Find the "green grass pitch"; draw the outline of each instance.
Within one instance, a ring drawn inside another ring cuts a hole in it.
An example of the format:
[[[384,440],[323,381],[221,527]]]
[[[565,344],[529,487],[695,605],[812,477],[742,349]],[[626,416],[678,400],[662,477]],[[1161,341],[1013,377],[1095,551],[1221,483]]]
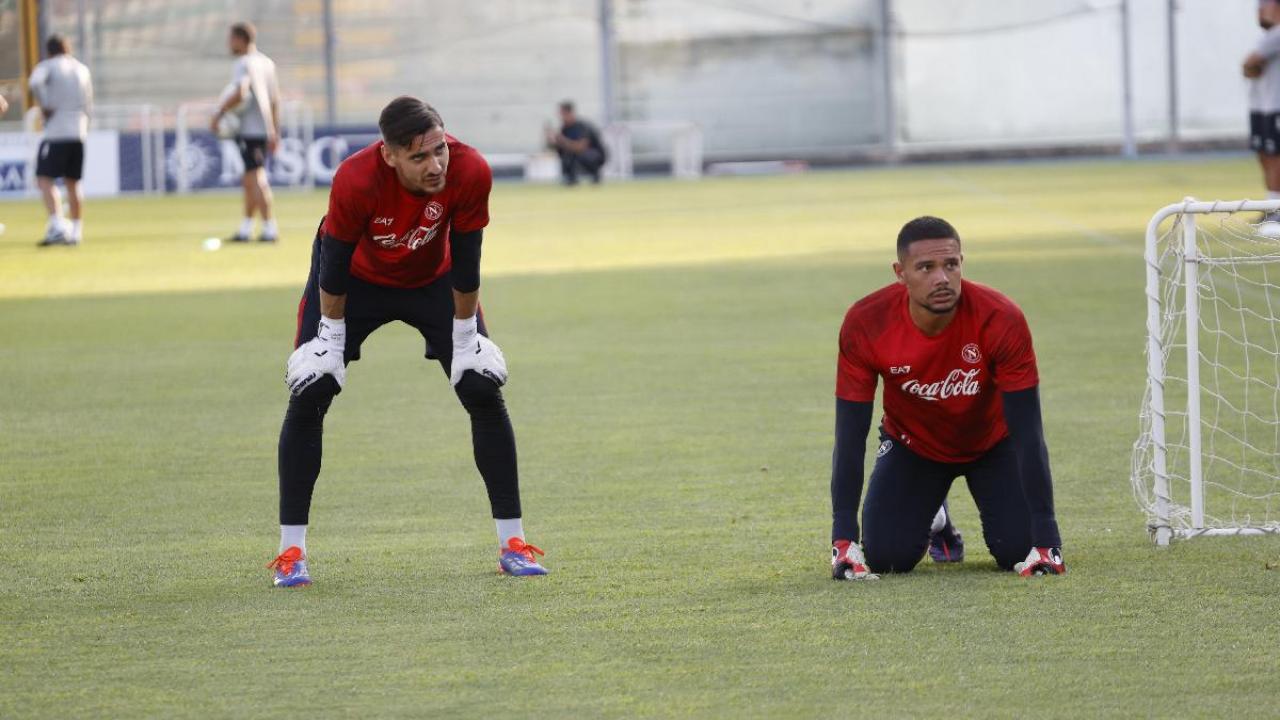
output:
[[[330,415],[309,540],[316,584],[306,591],[274,591],[264,566],[277,546],[275,446],[286,397],[282,376],[313,229],[325,205],[324,193],[280,193],[283,244],[201,251],[201,239],[230,232],[238,218],[234,195],[90,201],[83,248],[35,250],[43,219],[35,202],[0,204],[0,480],[0,717],[906,717],[1273,716],[1279,691],[1280,538],[1204,539],[1157,551],[1149,542],[1127,482],[1144,374],[1141,233],[1153,210],[1185,196],[1236,198],[1261,194],[1251,161],[1223,158],[1173,162],[1080,162],[929,166],[696,182],[650,181],[575,190],[498,184],[486,238],[484,300],[493,334],[511,363],[507,395],[519,438],[527,531],[555,574],[528,582],[496,576],[494,529],[471,457],[464,414],[412,329],[392,325],[373,336]],[[1029,581],[994,571],[963,483],[952,493],[956,518],[970,545],[967,563],[857,585],[828,579],[828,489],[836,331],[848,304],[889,280],[893,236],[903,221],[926,212],[950,218],[965,237],[966,276],[1001,288],[1024,307],[1036,340],[1068,576]]]

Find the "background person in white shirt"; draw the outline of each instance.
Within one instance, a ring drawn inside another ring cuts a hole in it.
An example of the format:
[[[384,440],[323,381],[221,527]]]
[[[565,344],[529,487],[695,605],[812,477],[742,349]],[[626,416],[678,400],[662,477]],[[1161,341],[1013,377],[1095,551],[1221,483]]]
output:
[[[274,242],[278,237],[277,224],[273,215],[273,199],[265,166],[267,158],[275,152],[279,139],[279,92],[274,61],[258,51],[255,43],[256,31],[252,23],[242,22],[231,26],[228,36],[228,48],[237,59],[233,70],[232,83],[234,90],[225,97],[211,122],[211,129],[216,133],[224,116],[232,112],[239,117],[239,128],[235,137],[245,168],[242,183],[244,195],[244,215],[238,230],[230,239],[235,242],[247,242],[252,234],[254,214],[260,215],[262,222],[259,241]]]
[[[1257,154],[1263,173],[1268,199],[1280,199],[1280,62],[1276,62],[1280,55],[1280,3],[1275,0],[1260,0],[1258,7],[1258,21],[1265,33],[1243,63],[1243,75],[1250,80],[1250,146]]]
[[[44,137],[38,150],[36,168],[37,183],[49,216],[45,237],[40,242],[41,246],[78,244],[82,237],[83,192],[80,184],[84,159],[84,146],[92,104],[92,85],[88,68],[72,56],[67,40],[56,34],[50,36],[46,43],[47,58],[35,67],[29,79],[30,89],[44,117]],[[60,197],[56,183],[61,178],[67,188],[70,216],[69,224],[62,218]]]

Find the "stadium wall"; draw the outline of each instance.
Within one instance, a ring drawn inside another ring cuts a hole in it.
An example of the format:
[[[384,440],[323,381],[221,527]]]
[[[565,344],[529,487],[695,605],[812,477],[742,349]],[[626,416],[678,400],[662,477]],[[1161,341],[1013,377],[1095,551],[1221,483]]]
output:
[[[878,0],[717,0],[545,0],[439,1],[385,0],[378,3],[336,2],[337,125],[366,128],[389,97],[408,92],[429,98],[463,139],[491,154],[531,153],[540,149],[542,125],[553,121],[556,101],[573,97],[589,120],[605,116],[607,86],[615,119],[640,123],[695,122],[704,129],[707,160],[791,157],[816,161],[868,158],[891,146],[908,157],[948,152],[1050,151],[1117,148],[1124,137],[1119,0],[947,0],[893,0],[888,45],[884,44]],[[76,39],[85,27],[83,56],[95,73],[99,103],[148,104],[171,109],[185,102],[211,99],[227,81],[232,65],[224,44],[227,25],[242,18],[257,23],[261,48],[277,60],[285,96],[308,102],[316,118],[324,118],[324,45],[319,0],[112,0],[48,1],[49,26]],[[1178,112],[1182,139],[1244,148],[1246,87],[1237,65],[1258,38],[1255,0],[1184,0],[1178,3]],[[1168,0],[1130,0],[1135,121],[1139,142],[1159,143],[1169,131]],[[612,6],[612,44],[602,43],[600,9]],[[602,57],[605,46],[614,48],[613,72],[605,83]],[[884,124],[891,108],[895,121],[891,135]]]

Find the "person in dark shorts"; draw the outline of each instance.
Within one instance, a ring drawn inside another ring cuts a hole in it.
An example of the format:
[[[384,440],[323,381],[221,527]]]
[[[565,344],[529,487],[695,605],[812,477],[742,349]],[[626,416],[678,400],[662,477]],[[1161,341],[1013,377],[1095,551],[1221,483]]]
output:
[[[286,380],[291,393],[279,441],[280,553],[271,564],[277,588],[311,584],[305,544],[312,494],[320,471],[324,416],[344,384],[346,365],[359,358],[364,340],[384,324],[399,320],[417,329],[424,339],[427,358],[438,360],[470,418],[474,459],[486,488],[499,539],[499,568],[504,574],[522,576],[547,574],[536,558],[542,551],[524,540],[514,432],[501,390],[507,379],[506,362],[498,346],[488,338],[479,307],[481,238],[489,220],[488,201],[492,183],[491,169],[479,152],[446,133],[440,114],[418,98],[399,97],[385,107],[378,122],[383,139],[342,161],[330,189],[329,208],[314,241],[310,273],[299,309],[295,349],[288,362]]]
[[[1268,199],[1280,200],[1280,60],[1280,0],[1260,0],[1258,7],[1258,22],[1265,32],[1243,63],[1243,73],[1250,83],[1250,147],[1257,155],[1263,174]],[[1266,220],[1280,219],[1280,213],[1269,213]]]
[[[925,216],[906,223],[897,237],[896,282],[861,299],[848,310],[840,332],[837,364],[835,445],[831,482],[832,512],[832,577],[838,580],[874,579],[881,572],[909,572],[924,557],[936,512],[957,477],[964,476],[980,513],[984,539],[998,567],[1025,575],[1065,573],[1039,399],[1039,376],[1028,323],[1016,304],[998,291],[963,278],[960,234],[943,219]],[[864,456],[877,380],[884,379],[880,441],[859,527],[857,516],[863,486]]]
[[[84,160],[84,147],[93,100],[92,84],[88,68],[71,55],[69,43],[60,35],[51,35],[46,42],[47,59],[36,65],[29,79],[30,88],[44,118],[44,135],[36,156],[36,178],[48,216],[45,237],[40,241],[39,246],[78,245],[82,239],[83,192],[81,182]],[[60,196],[56,182],[61,179],[67,190],[70,222],[62,217]]]
[[[577,117],[573,101],[563,101],[559,106],[561,125],[559,131],[547,131],[547,145],[555,150],[560,158],[562,178],[565,185],[577,185],[579,173],[586,173],[597,185],[601,180],[601,171],[607,159],[607,152],[598,131],[593,125]]]
[[[217,134],[224,115],[235,114],[239,120],[235,138],[244,166],[242,181],[244,213],[240,226],[230,239],[234,242],[248,242],[252,233],[255,214],[262,219],[259,241],[274,242],[278,239],[278,226],[273,213],[273,198],[265,165],[270,155],[274,153],[279,141],[279,91],[275,63],[257,49],[255,27],[244,21],[231,26],[228,36],[228,47],[236,59],[230,89],[223,99],[211,122],[211,129]]]

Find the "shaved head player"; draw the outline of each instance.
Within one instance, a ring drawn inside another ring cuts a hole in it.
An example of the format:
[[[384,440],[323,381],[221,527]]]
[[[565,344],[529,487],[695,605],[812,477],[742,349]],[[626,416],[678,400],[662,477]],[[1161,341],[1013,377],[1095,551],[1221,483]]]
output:
[[[1064,574],[1047,451],[1043,436],[1036,363],[1030,332],[1022,313],[1010,299],[988,287],[961,278],[963,261],[959,233],[943,219],[925,216],[908,222],[899,232],[894,270],[898,281],[863,298],[849,309],[840,332],[837,372],[836,443],[831,484],[833,514],[832,569],[834,579],[872,579],[882,572],[910,572],[927,551],[933,519],[956,477],[964,476],[979,510],[985,542],[999,567],[1025,575]],[[861,529],[856,521],[863,484],[864,453],[878,377],[884,380],[881,441],[867,492]]]
[[[418,98],[398,97],[385,107],[379,119],[382,140],[345,159],[338,169],[330,192],[329,209],[314,240],[310,273],[299,310],[298,330],[286,377],[291,394],[279,442],[281,552],[272,563],[275,586],[292,587],[311,583],[305,543],[312,494],[321,466],[322,423],[334,397],[343,389],[346,363],[359,359],[363,341],[381,325],[399,320],[417,329],[424,338],[427,358],[438,360],[470,417],[475,460],[486,487],[500,542],[499,570],[519,576],[547,574],[535,557],[543,552],[524,541],[513,430],[500,388],[508,378],[503,354],[487,336],[479,306],[481,234],[489,219],[488,202],[492,179],[489,166],[477,151],[447,134],[439,113]]]

